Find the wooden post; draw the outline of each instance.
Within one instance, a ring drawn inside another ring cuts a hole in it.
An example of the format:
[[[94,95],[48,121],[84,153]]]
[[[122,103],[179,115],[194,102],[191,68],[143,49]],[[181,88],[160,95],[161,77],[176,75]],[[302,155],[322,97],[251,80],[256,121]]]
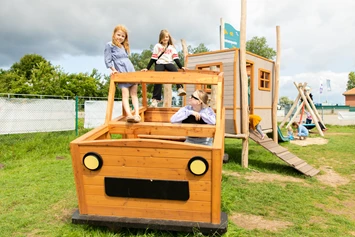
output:
[[[212,85],[211,87],[210,102],[209,104],[211,108],[215,109],[216,107],[216,99],[217,91],[217,87],[216,85]],[[217,67],[215,66],[210,66],[210,70],[213,71],[217,71]]]
[[[224,22],[223,18],[220,18],[220,48],[221,50],[224,49]]]
[[[240,35],[240,59],[241,81],[241,100],[242,104],[241,108],[242,116],[242,133],[247,135],[249,138],[249,123],[248,100],[248,79],[246,69],[246,11],[246,0],[241,0],[241,12]],[[242,167],[248,167],[248,155],[249,139],[242,139]]]
[[[186,42],[184,39],[181,39],[182,49],[184,57],[184,67],[188,66],[187,65],[187,60],[188,50]],[[183,99],[184,100],[182,102],[184,107],[186,104],[186,96],[184,96]],[[185,90],[186,90],[185,85],[183,85]]]
[[[300,98],[300,94],[298,94],[292,106],[287,114],[280,125],[280,127],[281,129],[287,120],[291,115],[293,111],[297,105]]]
[[[163,107],[171,107],[172,101],[172,84],[164,84],[164,98]]]
[[[274,93],[273,103],[272,112],[272,121],[273,135],[273,139],[275,143],[278,143],[277,123],[277,108],[279,96],[279,85],[280,65],[280,57],[281,53],[280,38],[280,26],[276,26],[277,44],[277,53],[275,69],[275,74]]]

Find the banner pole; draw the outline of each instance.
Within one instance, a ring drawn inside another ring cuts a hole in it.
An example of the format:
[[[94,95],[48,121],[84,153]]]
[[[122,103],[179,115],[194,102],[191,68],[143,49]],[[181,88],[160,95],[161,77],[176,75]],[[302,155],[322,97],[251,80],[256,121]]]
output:
[[[220,49],[223,50],[224,48],[224,29],[225,31],[224,26],[224,22],[223,18],[220,18]]]

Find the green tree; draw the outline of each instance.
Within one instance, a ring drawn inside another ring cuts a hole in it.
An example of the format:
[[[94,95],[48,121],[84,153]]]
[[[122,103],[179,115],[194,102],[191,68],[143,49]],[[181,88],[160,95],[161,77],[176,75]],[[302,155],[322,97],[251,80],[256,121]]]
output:
[[[139,71],[147,67],[148,64],[151,58],[154,45],[150,45],[150,48],[142,51],[142,53],[132,53],[129,58],[134,66],[136,71]]]
[[[193,48],[192,47],[190,44],[187,48],[188,52],[188,54],[195,54],[200,53],[207,52],[211,51],[202,43],[200,43],[197,47]],[[178,53],[179,57],[179,61],[180,60],[182,65],[184,65],[184,56],[183,51],[179,51]]]
[[[259,37],[255,36],[250,40],[246,42],[246,50],[250,52],[269,59],[273,59],[276,55],[276,51],[272,48],[269,47],[266,41],[266,38],[264,37]]]
[[[41,62],[48,63],[50,67],[51,66],[50,62],[48,62],[45,58],[40,55],[36,54],[25,54],[20,60],[20,61],[15,63],[11,66],[10,71],[14,72],[19,75],[22,76],[23,76],[29,80],[31,78],[32,70],[38,68],[38,64]]]
[[[30,94],[31,92],[31,85],[26,78],[15,73],[10,71],[8,71],[8,72],[0,74],[0,93],[7,93],[26,94]]]
[[[355,72],[351,72],[348,74],[347,89],[348,90],[349,90],[353,88],[355,88]]]
[[[281,105],[289,105],[293,104],[293,101],[286,96],[282,96],[281,98],[280,96],[279,103]]]

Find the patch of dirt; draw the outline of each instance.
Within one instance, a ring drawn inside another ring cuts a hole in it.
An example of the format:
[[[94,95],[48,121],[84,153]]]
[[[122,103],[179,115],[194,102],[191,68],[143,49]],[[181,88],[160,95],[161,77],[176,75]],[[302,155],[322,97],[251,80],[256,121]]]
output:
[[[254,172],[249,174],[243,175],[243,177],[249,181],[254,182],[271,182],[275,181],[286,182],[294,182],[303,183],[304,181],[304,179],[286,176],[284,176],[276,174],[270,174],[264,173]],[[222,171],[223,174],[232,176],[237,177],[242,177],[239,173],[235,172],[227,171]]]
[[[295,140],[291,140],[290,142],[291,144],[295,144],[300,146],[315,145],[324,145],[328,143],[328,140],[320,137],[317,137],[313,138],[307,137],[307,138],[303,140],[298,140],[300,139],[295,138]]]
[[[320,182],[333,187],[336,187],[340,185],[344,185],[349,183],[350,181],[350,180],[341,176],[335,172],[332,168],[332,167],[327,166],[323,166],[319,168],[326,173],[321,175],[319,174],[315,176]]]
[[[335,203],[339,203],[341,207],[331,208],[330,208],[323,204],[316,204],[316,206],[331,214],[338,215],[346,216],[350,218],[351,220],[355,220],[355,201],[349,200],[340,202],[337,198],[334,202]]]
[[[58,160],[65,159],[65,157],[63,156],[57,156],[56,159]]]
[[[293,223],[284,221],[268,220],[267,220],[260,216],[253,215],[249,215],[237,213],[236,213],[231,216],[231,221],[237,225],[238,226],[242,228],[250,230],[257,229],[261,230],[278,231],[289,227],[293,225]]]
[[[2,169],[6,166],[0,163],[0,169]]]

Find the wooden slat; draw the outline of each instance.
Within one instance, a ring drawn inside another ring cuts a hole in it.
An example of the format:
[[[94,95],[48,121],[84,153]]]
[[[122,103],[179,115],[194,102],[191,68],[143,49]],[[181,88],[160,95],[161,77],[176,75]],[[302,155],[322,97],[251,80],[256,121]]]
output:
[[[147,111],[145,114],[145,122],[165,122],[170,123],[170,120],[173,115],[178,111],[174,110],[168,111],[164,111],[158,110],[161,108],[156,108],[156,111],[152,110]]]
[[[293,163],[294,167],[298,169],[300,167],[305,164],[308,164],[303,160],[301,159],[297,162],[295,162]]]
[[[269,149],[269,151],[275,154],[277,154],[277,153],[286,151],[287,149],[280,146],[278,147],[276,147]]]
[[[82,182],[85,187],[85,192],[86,194],[97,195],[103,191],[104,181],[104,176],[92,176],[84,175],[82,179]],[[211,192],[211,181],[191,180],[189,180],[189,186],[190,190],[194,191],[207,192]]]
[[[320,172],[320,170],[314,168],[312,169],[305,174],[309,176],[312,177]]]
[[[151,148],[127,147],[119,146],[115,147],[97,146],[86,146],[82,145],[79,147],[81,156],[80,160],[82,160],[83,155],[89,152],[96,152],[102,156],[107,155],[111,156],[112,155],[117,155],[117,156],[121,155],[125,156],[142,157],[154,157],[159,158],[157,157],[168,158],[176,158],[176,159],[180,158],[182,159],[191,158],[197,155],[203,157],[207,160],[211,160],[211,150],[201,150],[191,149],[188,147],[185,149],[169,149],[169,147],[163,148]]]
[[[172,136],[156,135],[147,135],[143,134],[145,135],[138,135],[138,138],[151,139],[159,139],[166,140],[181,141],[185,141],[186,139],[186,137],[184,136]]]
[[[137,167],[162,168],[173,169],[171,168],[184,169],[187,167],[188,163],[192,157],[182,157],[178,158],[166,157],[156,157],[142,156],[144,157],[138,156],[120,156],[116,154],[114,155],[105,155],[101,157],[104,159],[104,166],[109,166],[113,167],[117,166],[126,167]],[[209,164],[212,159],[206,159]],[[82,158],[84,155],[82,153]],[[211,166],[211,164],[208,165]]]
[[[273,142],[268,142],[264,144],[260,144],[263,146],[268,149],[274,148],[277,147],[281,147],[279,145]]]
[[[97,171],[90,171],[84,168],[83,173],[86,175],[98,175],[108,177],[136,178],[150,179],[167,180],[196,180],[211,181],[211,169],[204,175],[201,177],[193,175],[187,168],[183,169],[170,168],[170,169],[163,168],[137,167],[129,167],[111,166],[107,166],[103,165],[101,169]]]
[[[195,191],[191,189],[190,190],[190,196],[189,201],[194,201],[199,202],[197,201],[207,202],[211,202],[212,198],[211,197],[211,192],[209,191]],[[99,186],[85,185],[85,194],[88,195],[99,195],[99,189],[95,189],[95,188],[102,187],[100,190],[101,194],[104,195],[104,190],[103,186]],[[142,200],[146,200],[144,199],[137,199],[137,201]],[[85,200],[84,198],[83,200]],[[149,200],[151,200],[150,198]]]
[[[282,156],[284,157],[282,158],[285,162],[286,161],[296,158],[295,157],[299,158],[297,156],[291,153],[286,156]]]
[[[122,147],[126,147],[137,150],[147,148],[153,147],[157,149],[169,149],[173,151],[176,150],[198,150],[211,151],[212,147],[208,146],[189,143],[176,142],[172,141],[161,140],[153,139],[140,139],[119,139],[105,140],[85,141],[81,142],[81,146],[102,147],[110,147],[115,148]]]
[[[87,205],[90,206],[99,206],[103,203],[105,203],[105,206],[117,207],[126,208],[142,208],[147,209],[145,208],[160,210],[172,210],[191,211],[195,211],[204,212],[207,214],[211,213],[211,202],[197,201],[187,201],[181,202],[183,201],[164,200],[148,199],[128,198],[112,197],[101,195],[86,195]]]
[[[210,125],[202,124],[204,125],[192,124],[180,124],[162,123],[148,122],[134,123],[114,122],[110,122],[108,126],[110,133],[123,134],[136,134],[136,135],[140,134],[161,135],[181,136],[204,137],[213,137],[215,132],[215,125]]]
[[[212,169],[211,175],[212,181],[212,214],[212,223],[218,224],[221,220],[220,221],[221,199],[221,195],[222,165],[223,157],[222,159],[223,153],[222,155],[221,150],[214,150],[213,152],[213,156],[212,165],[211,169]]]
[[[293,157],[295,155],[291,153],[287,150],[287,151],[280,153],[278,153],[278,157],[284,160],[285,159],[286,159],[291,156]]]
[[[211,215],[207,215],[206,212],[183,211],[177,210],[160,210],[143,208],[124,208],[120,207],[98,206],[89,206],[87,213],[80,213],[83,214],[87,214],[109,216],[121,216],[135,218],[159,219],[168,220],[188,221],[201,222],[211,222]]]
[[[298,169],[300,172],[305,173],[311,170],[312,169],[314,168],[308,164],[307,165],[302,167],[303,168]]]
[[[293,162],[289,162],[291,165],[295,167],[296,165],[294,164],[299,163],[303,161],[304,163],[304,161],[297,157],[295,158],[297,159],[292,159],[291,161]]]
[[[216,72],[208,73],[202,73],[199,71],[190,70],[187,72],[156,72],[152,71],[144,72],[135,72],[121,73],[111,75],[111,80],[116,83],[137,83],[158,84],[195,84],[212,85],[216,85],[218,82],[218,75]]]
[[[288,164],[292,164],[294,162],[299,160],[300,159],[296,156],[290,159],[286,160],[285,160]]]

